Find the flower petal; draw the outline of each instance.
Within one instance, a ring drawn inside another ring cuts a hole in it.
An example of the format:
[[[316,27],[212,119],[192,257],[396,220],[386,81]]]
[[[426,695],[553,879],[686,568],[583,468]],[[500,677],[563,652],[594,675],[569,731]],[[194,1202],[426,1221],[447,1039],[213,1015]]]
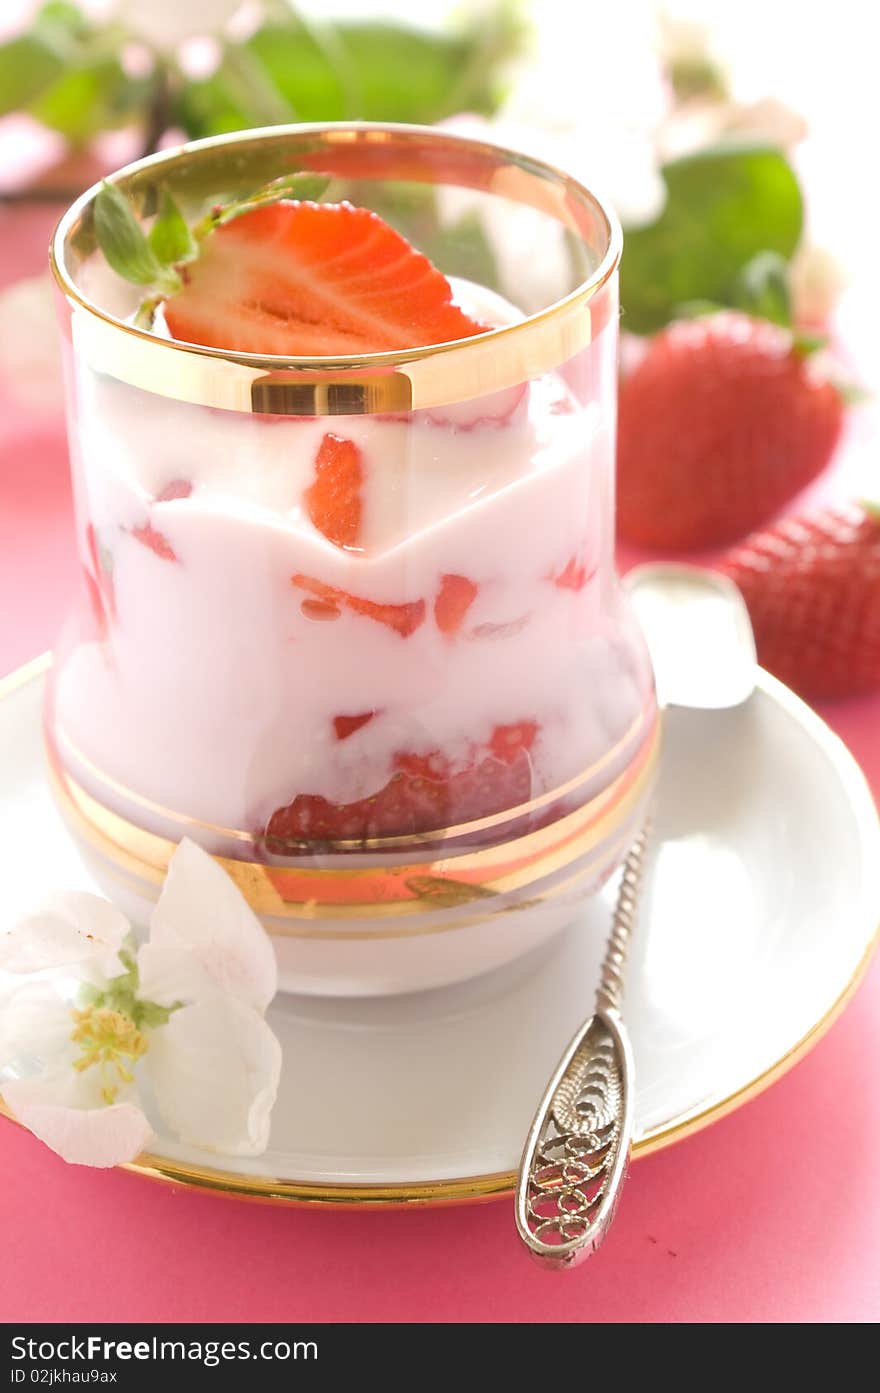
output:
[[[152,46],[172,53],[185,39],[219,36],[227,22],[241,7],[241,0],[186,0],[185,4],[177,0],[150,0],[149,5],[140,0],[117,0],[115,15],[140,38]]]
[[[11,1066],[25,1066],[36,1059],[46,1066],[53,1067],[64,1058],[72,1058],[75,1052],[72,1040],[73,1022],[71,1005],[59,992],[55,982],[39,979],[19,986],[0,1000],[0,1071]]]
[[[68,892],[53,894],[38,908],[22,918],[0,938],[0,969],[19,974],[86,964],[105,977],[124,971],[117,954],[131,928],[122,913],[106,900],[86,892]]]
[[[167,1024],[153,1032],[144,1065],[154,1091],[156,1107],[164,1121],[185,1143],[233,1155],[259,1155],[268,1144],[271,1112],[276,1097],[281,1065],[281,1046],[261,1015],[232,997],[213,991],[210,995],[174,1013]]]
[[[151,1142],[153,1131],[143,1111],[135,1103],[125,1102],[87,1110],[54,1102],[53,1079],[36,1077],[2,1084],[2,1096],[17,1120],[68,1163],[107,1168],[132,1160]]]
[[[264,1011],[277,990],[277,968],[275,956],[269,937],[226,872],[205,852],[189,839],[183,839],[172,858],[163,890],[151,920],[151,941],[158,944],[183,940],[217,987],[257,1010]]]
[[[218,989],[201,962],[182,939],[170,929],[165,929],[159,942],[151,941],[140,946],[137,955],[139,982],[138,994],[141,998],[166,1007],[181,1003],[187,1004]]]

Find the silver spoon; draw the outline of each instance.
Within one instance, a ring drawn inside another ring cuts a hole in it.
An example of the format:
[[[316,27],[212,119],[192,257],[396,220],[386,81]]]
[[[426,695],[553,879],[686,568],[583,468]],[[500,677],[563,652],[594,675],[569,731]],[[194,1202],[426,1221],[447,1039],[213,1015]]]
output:
[[[592,1017],[577,1031],[554,1072],[530,1128],[520,1165],[515,1209],[517,1230],[528,1251],[545,1266],[560,1269],[576,1266],[599,1247],[612,1221],[629,1160],[635,1113],[632,1052],[622,1016],[623,977],[631,934],[635,924],[649,831],[647,824],[629,851],[624,866]],[[661,564],[637,567],[623,579],[651,652],[660,705],[720,710],[744,703],[754,690],[756,663],[754,639],[746,607],[738,588],[727,578],[695,567]]]

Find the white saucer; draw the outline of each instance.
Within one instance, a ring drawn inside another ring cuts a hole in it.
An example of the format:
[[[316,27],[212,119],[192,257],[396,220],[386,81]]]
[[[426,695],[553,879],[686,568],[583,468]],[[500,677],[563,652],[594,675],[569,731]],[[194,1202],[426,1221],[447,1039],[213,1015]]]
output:
[[[749,704],[732,712],[667,712],[655,843],[628,979],[626,1014],[634,1045],[637,1083],[636,1154],[663,1146],[740,1105],[788,1068],[827,1028],[854,989],[875,946],[880,908],[880,828],[872,797],[857,764],[823,722],[779,683],[764,674]],[[177,1182],[266,1198],[342,1203],[455,1201],[509,1191],[531,1114],[562,1048],[589,1009],[609,914],[611,890],[551,946],[468,984],[410,996],[359,1000],[278,997],[268,1016],[284,1048],[284,1066],[269,1152],[255,1161],[220,1158],[163,1139],[131,1168]],[[52,887],[92,888],[50,800],[43,767],[40,710],[46,659],[0,683],[0,843],[4,850],[0,927]]]

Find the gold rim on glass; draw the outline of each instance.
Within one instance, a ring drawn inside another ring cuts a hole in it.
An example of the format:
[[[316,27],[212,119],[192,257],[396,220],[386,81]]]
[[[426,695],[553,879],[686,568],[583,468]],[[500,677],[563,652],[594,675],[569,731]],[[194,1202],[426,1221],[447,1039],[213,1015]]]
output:
[[[344,1185],[245,1175],[145,1153],[122,1168],[151,1179],[259,1202],[344,1209],[443,1206],[508,1197],[515,1191],[517,1172],[509,1171],[457,1178],[382,1184]],[[634,1143],[633,1158],[640,1158],[667,1147],[706,1128],[760,1095],[809,1053],[840,1016],[864,978],[880,938],[879,924],[845,987],[824,1014],[779,1059],[735,1091],[661,1123]],[[765,672],[759,670],[756,687],[785,710],[815,740],[832,761],[855,804],[871,810],[860,819],[862,831],[876,835],[878,816],[866,779],[846,747],[821,718],[783,684]],[[0,701],[44,675],[51,665],[51,654],[45,654],[0,681]],[[0,1101],[0,1116],[16,1121]]]
[[[496,917],[499,911],[493,898],[512,892],[552,894],[549,878],[575,870],[580,881],[599,876],[610,860],[615,838],[630,839],[633,821],[653,785],[660,748],[660,724],[655,715],[624,769],[600,792],[576,809],[543,826],[474,850],[460,848],[453,856],[442,846],[422,849],[420,860],[414,859],[417,843],[407,860],[384,859],[380,864],[350,867],[344,855],[330,858],[321,867],[235,858],[213,853],[255,911],[262,915],[294,922],[268,930],[288,937],[335,938],[397,937],[439,931],[438,922],[427,928],[415,925],[374,933],[315,927],[319,920],[408,920],[449,918],[440,892],[446,887],[476,914],[468,920],[458,917],[444,927],[455,930]],[[50,789],[70,831],[119,873],[136,879],[140,894],[156,898],[178,841],[146,830],[109,808],[86,791],[60,762],[47,737]],[[518,901],[510,909],[524,908]]]
[[[561,366],[590,343],[611,312],[607,295],[595,297],[612,279],[620,259],[623,238],[616,216],[584,185],[550,164],[502,147],[427,127],[349,123],[276,127],[209,138],[156,154],[124,167],[112,178],[145,217],[155,210],[158,193],[166,184],[201,197],[236,186],[248,188],[292,168],[309,168],[347,177],[456,185],[496,195],[543,212],[584,245],[597,242],[593,268],[565,298],[518,322],[458,341],[419,348],[355,356],[286,358],[233,352],[164,339],[111,315],[89,299],[77,282],[75,271],[95,248],[92,211],[99,184],[86,191],[63,216],[54,235],[50,255],[52,269],[70,311],[69,334],[77,354],[96,371],[145,390],[182,401],[239,411],[289,415],[384,414],[445,405],[511,388]]]

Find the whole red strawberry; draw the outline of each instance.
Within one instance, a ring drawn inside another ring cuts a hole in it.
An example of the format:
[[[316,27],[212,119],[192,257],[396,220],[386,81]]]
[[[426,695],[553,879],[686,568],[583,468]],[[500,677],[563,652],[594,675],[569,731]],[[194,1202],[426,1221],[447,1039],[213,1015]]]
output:
[[[620,387],[618,454],[618,521],[620,536],[635,544],[683,549],[725,544],[766,522],[826,466],[842,429],[843,403],[839,393],[794,346],[791,333],[779,326],[734,311],[675,323],[654,338],[640,362]]]
[[[738,584],[745,598],[755,632],[759,660],[765,668],[807,697],[829,697],[853,695],[880,688],[880,518],[855,505],[832,506],[813,515],[790,518],[770,529],[756,534],[728,555],[721,568]]]

